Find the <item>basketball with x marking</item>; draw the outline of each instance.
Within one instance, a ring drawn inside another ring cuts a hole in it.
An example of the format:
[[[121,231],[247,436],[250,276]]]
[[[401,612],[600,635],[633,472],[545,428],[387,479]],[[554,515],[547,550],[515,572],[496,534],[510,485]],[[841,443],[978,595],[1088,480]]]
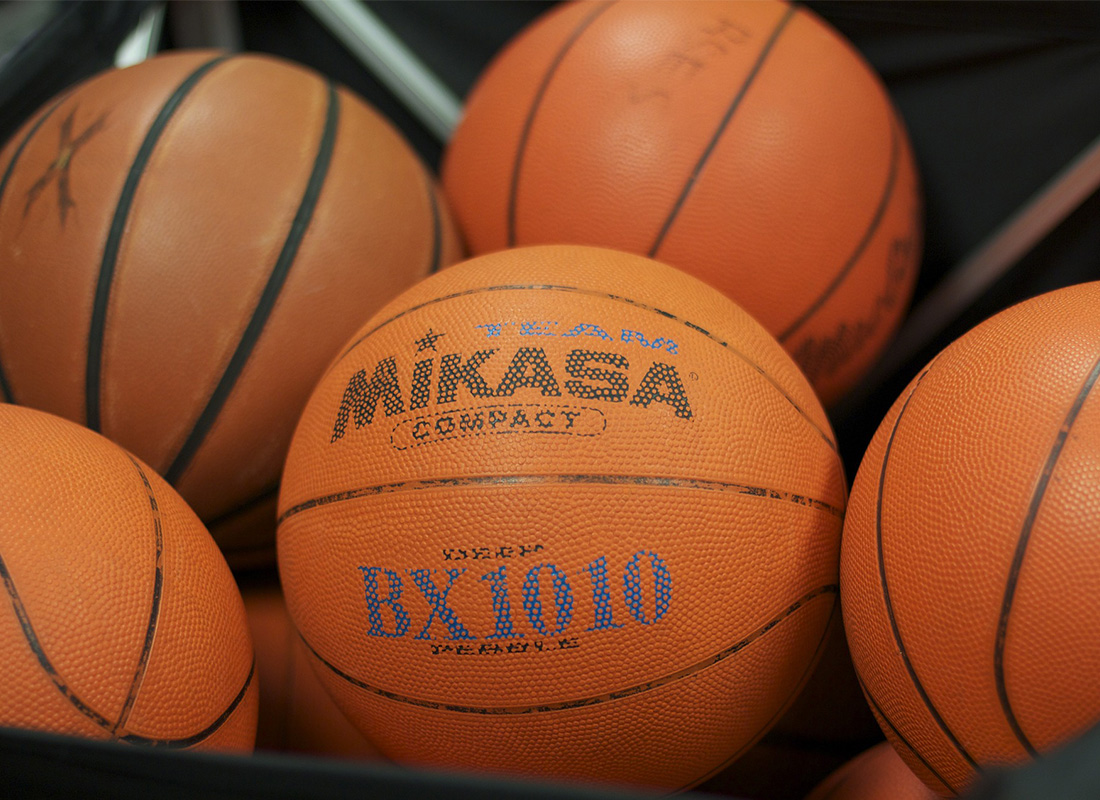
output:
[[[790,352],[828,406],[863,375],[888,342],[911,295],[921,248],[920,204],[917,175],[906,131],[878,77],[848,41],[803,6],[782,2],[584,2],[561,4],[519,35],[496,57],[472,91],[444,161],[443,184],[472,254],[518,245],[564,243],[598,245],[639,253],[683,269],[725,293],[754,315]]]
[[[126,69],[106,71],[48,102],[0,152],[0,400],[50,411],[100,432],[140,456],[181,492],[235,563],[273,558],[276,486],[295,421],[324,366],[363,319],[416,280],[457,257],[457,243],[432,179],[396,130],[364,101],[308,69],[267,56],[175,51]]]
[[[854,483],[843,539],[841,576],[847,637],[865,694],[885,733],[906,763],[938,794],[957,794],[988,767],[1022,762],[1051,750],[1100,722],[1100,686],[1095,677],[1100,655],[1100,393],[1100,283],[1086,283],[1029,299],[987,320],[948,346],[913,379],[884,419],[866,453]]]
[[[343,349],[315,390],[294,435],[279,496],[278,566],[289,610],[322,682],[345,713],[386,756],[417,765],[679,789],[696,784],[742,753],[767,731],[805,682],[832,625],[837,623],[837,562],[846,488],[829,423],[808,382],[777,342],[741,308],[693,277],[640,256],[590,247],[542,245],[479,257],[426,279],[377,313]]]
[[[35,410],[0,403],[0,643],[0,727],[18,727],[132,744],[179,749],[251,751],[256,733],[257,695],[252,646],[242,599],[222,554],[195,514],[151,468],[101,436],[64,419]]]

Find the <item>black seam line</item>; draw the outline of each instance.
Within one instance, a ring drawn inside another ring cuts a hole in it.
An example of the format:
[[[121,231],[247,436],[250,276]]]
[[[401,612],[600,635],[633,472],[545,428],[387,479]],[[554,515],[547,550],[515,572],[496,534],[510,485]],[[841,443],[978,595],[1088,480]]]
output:
[[[97,432],[101,430],[101,416],[100,401],[102,361],[107,311],[119,251],[131,208],[137,189],[154,149],[170,120],[188,94],[208,72],[231,56],[223,55],[206,62],[189,75],[176,89],[161,108],[146,134],[126,177],[110,226],[101,262],[93,303],[89,333],[85,382],[86,426]]]
[[[719,764],[695,780],[680,787],[672,793],[685,791],[708,780],[716,775],[742,756],[746,752],[761,741],[761,737],[785,714],[793,700],[800,694],[813,670],[817,665],[819,657],[823,649],[833,621],[840,606],[834,602],[818,643],[800,678],[782,704],[780,704],[770,719],[738,750]]]
[[[42,668],[61,695],[67,699],[74,708],[99,727],[108,732],[112,731],[112,723],[85,703],[67,684],[51,662],[35,632],[27,611],[20,597],[2,556],[0,556],[0,574],[27,643]]]
[[[982,772],[981,768],[955,735],[940,714],[924,688],[915,671],[901,637],[887,583],[883,543],[882,510],[886,473],[891,451],[901,420],[921,383],[929,371],[930,367],[919,375],[911,391],[896,418],[887,443],[880,472],[876,511],[876,541],[878,566],[883,597],[892,633],[897,649],[913,685],[937,725],[958,751],[977,772]]]
[[[182,739],[159,739],[133,734],[118,737],[112,723],[85,703],[64,681],[46,654],[34,630],[26,610],[4,561],[0,555],[0,574],[25,638],[40,665],[57,689],[80,713],[119,741],[135,744],[172,747],[187,747],[208,738],[223,725],[243,699],[255,673],[255,660],[253,659],[250,671],[241,690],[229,706],[210,726],[196,734]]]
[[[130,744],[154,747],[162,747],[175,749],[190,747],[203,741],[218,731],[229,719],[244,699],[255,675],[255,659],[253,658],[249,672],[239,692],[230,704],[211,724],[201,731],[188,737],[173,739],[164,739],[144,736],[137,734],[129,734],[120,738],[120,741]]]
[[[326,375],[363,342],[379,330],[402,317],[431,305],[484,292],[533,290],[538,291],[557,291],[597,297],[627,304],[654,313],[678,323],[702,335],[726,349],[755,370],[776,389],[794,409],[817,433],[833,451],[837,451],[837,444],[776,381],[759,365],[727,342],[706,329],[672,313],[623,296],[578,287],[548,284],[534,284],[526,285],[516,284],[480,287],[450,294],[429,300],[406,309],[381,322],[351,343],[329,368]]]
[[[507,245],[512,248],[516,242],[516,206],[522,162],[524,158],[528,140],[534,120],[550,82],[567,53],[595,19],[611,6],[613,2],[600,4],[585,17],[566,40],[550,64],[535,94],[519,138],[510,183],[507,210]]]
[[[776,338],[783,343],[812,317],[829,299],[846,279],[860,259],[877,232],[893,197],[900,158],[900,136],[896,119],[891,115],[890,127],[891,133],[891,153],[887,179],[877,207],[863,236],[850,256],[831,282],[809,307]]]
[[[649,258],[655,258],[662,244],[688,196],[691,192],[704,167],[739,106],[772,50],[782,32],[798,10],[794,5],[790,5],[768,38],[740,88],[719,124],[717,129],[701,155],[669,214],[659,231],[654,242],[648,252]]]
[[[264,488],[254,496],[205,523],[206,527],[212,531],[217,527],[236,517],[254,510],[258,507],[278,496],[279,484],[275,484]]]
[[[291,517],[308,510],[336,503],[404,491],[417,491],[447,488],[498,486],[582,485],[624,486],[670,488],[723,492],[738,495],[781,501],[821,511],[843,522],[844,511],[826,502],[793,492],[771,488],[708,480],[659,476],[609,475],[587,474],[558,474],[554,475],[505,475],[458,477],[415,480],[368,486],[317,497],[292,506],[280,515],[277,524],[281,524]]]
[[[995,681],[999,700],[1004,714],[1018,741],[1034,759],[1040,755],[1025,733],[1015,714],[1008,696],[1005,674],[1004,657],[1008,624],[1023,562],[1037,516],[1054,471],[1070,432],[1084,404],[1100,375],[1100,358],[1093,365],[1066,416],[1061,426],[1036,485],[1018,540],[1009,572],[995,640],[994,659]]]
[[[155,494],[146,474],[137,461],[127,454],[138,473],[143,484],[149,501],[152,517],[155,546],[154,576],[150,614],[137,667],[118,718],[111,729],[112,736],[125,727],[145,676],[158,624],[161,605],[163,582],[163,534],[161,513]]]
[[[953,796],[958,796],[958,790],[941,775],[900,732],[884,712],[858,674],[857,678],[864,695],[879,717],[890,729],[893,733],[913,754],[930,773],[945,787],[950,791]]]
[[[308,183],[284,244],[247,326],[230,360],[209,399],[176,456],[164,474],[167,481],[175,485],[189,465],[208,434],[239,378],[273,310],[309,226],[327,175],[335,145],[339,120],[339,97],[331,81],[328,85],[328,103],[323,131]]]
[[[424,173],[431,214],[432,244],[430,255],[430,263],[428,274],[433,274],[438,271],[441,265],[442,243],[441,219],[434,181],[430,173],[425,168]]]
[[[438,710],[494,716],[507,716],[561,711],[597,705],[630,697],[665,686],[700,672],[734,655],[764,635],[811,601],[823,595],[835,595],[839,592],[837,584],[829,584],[815,589],[805,594],[763,625],[738,642],[689,666],[658,678],[619,690],[589,697],[530,706],[512,706],[490,707],[460,705],[406,696],[376,687],[345,673],[318,653],[299,631],[302,642],[319,661],[336,675],[352,685],[379,696],[401,703]]]
[[[17,146],[0,181],[0,204],[2,204],[5,191],[16,166],[25,148],[44,123],[63,102],[68,98],[70,93],[67,92],[38,118]],[[8,380],[2,366],[2,359],[0,359],[0,401],[11,403],[15,403],[15,398]]]

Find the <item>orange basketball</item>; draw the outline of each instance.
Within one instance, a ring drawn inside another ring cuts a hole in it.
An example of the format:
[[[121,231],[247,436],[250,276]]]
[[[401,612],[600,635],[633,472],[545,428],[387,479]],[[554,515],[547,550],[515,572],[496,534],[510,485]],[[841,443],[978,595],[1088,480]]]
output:
[[[938,796],[927,788],[907,767],[888,743],[883,743],[868,750],[847,763],[826,778],[807,796],[805,800],[934,800]]]
[[[0,727],[21,727],[140,745],[194,749],[251,750],[256,730],[257,697],[252,647],[241,599],[226,562],[200,521],[173,490],[149,468],[109,441],[72,423],[38,411],[0,404],[0,576],[4,589],[0,617]]]
[[[809,672],[836,608],[838,539],[847,491],[828,422],[806,379],[770,335],[736,305],[688,275],[638,256],[588,247],[552,246],[513,250],[478,258],[427,279],[388,305],[361,329],[319,383],[294,434],[280,494],[279,565],[289,611],[337,704],[389,758],[419,765],[678,788],[694,785],[745,750],[777,719]]]
[[[794,701],[760,741],[736,761],[699,787],[699,791],[762,800],[784,800],[801,797],[827,774],[841,765],[846,756],[882,740],[882,734],[863,696],[850,659],[839,614],[826,636],[817,665]]]
[[[918,181],[906,133],[879,79],[849,43],[804,7],[778,2],[666,2],[564,3],[518,36],[492,63],[473,90],[444,162],[443,184],[469,246],[475,254],[516,245],[558,243],[601,245],[649,256],[682,269],[722,291],[756,317],[789,350],[827,406],[861,377],[890,339],[911,294],[922,245]]]
[[[1093,667],[1100,658],[1100,617],[1095,606],[1100,587],[1100,482],[1100,392],[1092,391],[1100,372],[1100,282],[1061,289],[1014,306],[979,325],[946,348],[913,381],[887,414],[866,454],[855,481],[845,529],[841,573],[846,627],[855,665],[878,721],[905,761],[934,791],[959,792],[987,765],[1018,763],[1054,747],[1100,721],[1100,692]]]
[[[298,752],[360,760],[379,760],[377,749],[354,727],[335,705],[319,681],[310,662],[310,657],[290,621],[281,591],[275,578],[269,581],[247,575],[241,589],[256,654],[256,671],[260,694],[256,743],[257,749]]]
[[[0,400],[31,406],[86,424],[139,455],[180,491],[230,555],[238,560],[272,550],[278,477],[295,421],[325,364],[364,319],[430,270],[456,257],[455,240],[431,179],[398,133],[363,101],[308,70],[270,57],[178,52],[93,77],[45,106],[0,152]]]

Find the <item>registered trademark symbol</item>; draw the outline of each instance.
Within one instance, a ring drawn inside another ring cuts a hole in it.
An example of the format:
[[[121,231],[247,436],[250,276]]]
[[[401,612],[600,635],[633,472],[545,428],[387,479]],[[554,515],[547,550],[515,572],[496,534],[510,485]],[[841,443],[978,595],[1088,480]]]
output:
[[[698,374],[693,371],[689,372],[689,376],[690,380],[694,381],[698,381],[700,379],[699,378]]]

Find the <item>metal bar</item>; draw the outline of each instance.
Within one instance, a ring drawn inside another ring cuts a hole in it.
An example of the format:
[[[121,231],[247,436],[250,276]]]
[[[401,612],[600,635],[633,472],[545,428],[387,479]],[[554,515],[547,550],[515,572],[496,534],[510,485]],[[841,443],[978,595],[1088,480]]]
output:
[[[150,7],[142,14],[136,27],[122,42],[116,52],[114,62],[116,67],[122,68],[142,62],[157,53],[165,19],[165,3],[160,3]]]
[[[1027,202],[949,272],[910,313],[895,339],[869,374],[838,407],[838,418],[856,410],[863,401],[890,380],[956,319],[985,291],[999,279],[1100,187],[1100,136],[1053,177]]]
[[[461,113],[461,101],[370,9],[356,0],[302,0],[304,6],[369,70],[392,92],[426,128],[442,142],[448,141]]]

